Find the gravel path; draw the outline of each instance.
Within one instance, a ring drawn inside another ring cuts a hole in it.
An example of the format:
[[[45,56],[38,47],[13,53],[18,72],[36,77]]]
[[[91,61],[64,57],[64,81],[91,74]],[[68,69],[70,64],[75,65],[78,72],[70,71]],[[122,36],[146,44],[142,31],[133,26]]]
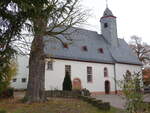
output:
[[[124,97],[117,95],[97,95],[99,96],[94,96],[94,98],[99,99],[105,102],[110,102],[111,106],[118,108],[123,109],[125,104],[125,99],[122,98]]]
[[[125,98],[124,100],[123,96],[119,95],[100,95],[96,96],[93,96],[93,97],[104,101],[105,102],[110,102],[111,106],[122,109],[124,109],[125,103]],[[150,94],[145,94],[144,97],[144,101],[146,102],[150,102]]]

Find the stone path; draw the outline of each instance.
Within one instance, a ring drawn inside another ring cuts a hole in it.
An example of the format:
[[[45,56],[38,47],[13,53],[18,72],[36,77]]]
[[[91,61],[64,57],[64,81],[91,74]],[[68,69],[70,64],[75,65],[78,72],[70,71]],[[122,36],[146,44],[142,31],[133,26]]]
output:
[[[150,102],[150,93],[146,94],[144,96],[144,101],[146,102]]]
[[[122,98],[124,97],[117,95],[100,95],[96,96],[93,96],[94,98],[99,99],[105,102],[110,102],[111,106],[118,108],[123,109],[125,104],[125,99]]]
[[[123,96],[119,95],[99,95],[97,96],[93,96],[94,98],[102,100],[105,102],[110,102],[111,106],[122,109],[124,109],[125,103],[125,98],[124,100]],[[146,102],[150,102],[150,94],[145,94],[144,97],[144,101]]]

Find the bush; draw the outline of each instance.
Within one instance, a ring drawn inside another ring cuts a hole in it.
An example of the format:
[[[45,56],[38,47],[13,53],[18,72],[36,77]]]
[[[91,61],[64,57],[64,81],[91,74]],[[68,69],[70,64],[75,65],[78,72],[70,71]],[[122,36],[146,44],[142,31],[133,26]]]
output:
[[[16,75],[17,69],[17,65],[15,61],[16,60],[10,59],[9,59],[7,63],[6,60],[4,64],[3,62],[0,66],[0,96],[4,94],[2,93],[6,91],[5,90],[9,87],[10,83],[10,82],[15,75]]]
[[[12,88],[8,88],[2,92],[1,97],[4,98],[9,98],[14,96],[14,89]]]
[[[141,91],[142,87],[141,83],[142,85],[142,78],[141,78],[142,76],[140,72],[138,73],[134,73],[132,74],[128,72],[126,72],[126,74],[124,76],[124,80],[120,81],[120,86],[122,89],[123,94],[126,100],[126,102],[125,109],[127,113],[147,113],[144,111],[147,111],[146,104],[143,103],[143,96],[144,96],[142,92]]]
[[[89,90],[85,88],[86,89],[82,89],[81,91],[81,95],[84,96],[90,96],[91,95]]]
[[[20,100],[22,103],[26,103],[28,100],[29,99],[25,96]]]
[[[72,89],[72,84],[69,72],[66,72],[66,73],[63,83],[63,90],[66,91],[71,91]]]

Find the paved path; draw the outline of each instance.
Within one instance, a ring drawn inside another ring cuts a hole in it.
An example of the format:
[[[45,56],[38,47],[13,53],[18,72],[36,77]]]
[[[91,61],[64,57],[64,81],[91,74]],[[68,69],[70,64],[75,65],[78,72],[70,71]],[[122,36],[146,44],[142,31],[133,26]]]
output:
[[[93,96],[93,97],[104,101],[105,102],[110,102],[111,106],[122,109],[124,109],[125,103],[125,98],[124,100],[123,96],[119,95],[100,95],[96,96]],[[144,101],[146,102],[150,102],[150,94],[145,94],[144,97]]]
[[[94,98],[99,99],[105,102],[110,102],[111,106],[118,108],[123,109],[125,104],[125,99],[122,98],[124,97],[117,95],[100,95],[96,96],[93,96]]]
[[[150,93],[146,94],[144,96],[144,101],[146,102],[150,102]]]

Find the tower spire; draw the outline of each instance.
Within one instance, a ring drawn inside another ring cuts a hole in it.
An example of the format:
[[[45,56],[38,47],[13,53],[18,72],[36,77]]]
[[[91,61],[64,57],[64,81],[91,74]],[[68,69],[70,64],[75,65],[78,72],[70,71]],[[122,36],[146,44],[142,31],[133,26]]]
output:
[[[106,0],[106,8],[108,8],[108,0]]]

